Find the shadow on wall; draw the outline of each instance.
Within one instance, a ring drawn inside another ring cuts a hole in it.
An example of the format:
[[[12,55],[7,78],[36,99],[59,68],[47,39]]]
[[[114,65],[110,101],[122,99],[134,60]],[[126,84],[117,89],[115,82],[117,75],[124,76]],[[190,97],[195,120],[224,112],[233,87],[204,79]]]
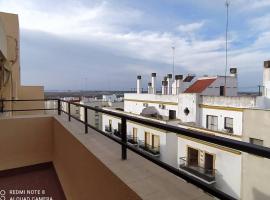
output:
[[[270,196],[265,194],[261,191],[256,188],[253,188],[253,199],[256,200],[269,200],[270,198]]]
[[[217,171],[216,172],[216,183],[214,185],[215,187],[224,192],[238,199],[241,197],[237,194],[235,192],[229,184],[224,180],[222,175]]]

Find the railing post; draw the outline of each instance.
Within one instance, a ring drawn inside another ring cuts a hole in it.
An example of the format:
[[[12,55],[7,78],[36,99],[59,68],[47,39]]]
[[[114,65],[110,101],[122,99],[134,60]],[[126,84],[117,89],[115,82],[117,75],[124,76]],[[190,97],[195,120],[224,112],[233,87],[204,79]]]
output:
[[[126,160],[127,158],[127,146],[126,148],[127,140],[127,127],[126,118],[122,117],[121,120],[121,136],[122,142],[125,144],[122,144],[122,160]]]
[[[61,115],[61,103],[60,99],[57,100],[58,104],[58,115]]]
[[[71,121],[70,108],[70,102],[68,102],[68,120]]]
[[[88,118],[87,107],[84,107],[84,116],[85,128],[85,132],[87,135],[88,131]]]

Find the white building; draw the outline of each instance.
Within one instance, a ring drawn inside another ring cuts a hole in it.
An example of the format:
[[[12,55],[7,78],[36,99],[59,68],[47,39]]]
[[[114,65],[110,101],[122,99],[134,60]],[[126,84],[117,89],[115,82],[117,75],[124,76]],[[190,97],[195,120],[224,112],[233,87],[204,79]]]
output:
[[[122,100],[121,102],[122,99],[117,98],[115,94],[111,95],[103,95],[102,99],[93,98],[89,98],[83,97],[79,104],[81,104],[97,108],[102,108],[109,107],[117,109],[123,110],[123,106],[124,104]],[[100,130],[102,130],[102,114],[96,111],[89,109],[87,109],[88,124],[89,124],[99,129]],[[84,121],[84,112],[85,112],[83,107],[81,107],[79,112],[80,114],[80,119]]]
[[[196,78],[193,74],[185,76],[181,75],[176,75],[174,83],[171,74],[167,75],[162,82],[162,93],[157,95],[156,86],[156,73],[152,73],[151,77],[151,81],[148,85],[148,94],[141,93],[141,76],[137,76],[137,93],[130,94],[124,94],[124,113],[169,124],[210,134],[237,140],[243,140],[243,113],[245,109],[270,107],[268,94],[270,77],[269,68],[269,62],[266,61],[264,71],[264,95],[259,97],[245,96],[238,96],[238,91],[237,72],[236,68],[231,68],[229,77],[217,76]],[[242,198],[242,152],[227,148],[188,137],[151,128],[141,124],[128,122],[127,127],[129,142],[138,146],[138,147],[165,162],[209,184],[213,184],[218,188],[236,198]],[[121,125],[120,120],[107,115],[103,115],[103,130],[120,137],[120,131]]]

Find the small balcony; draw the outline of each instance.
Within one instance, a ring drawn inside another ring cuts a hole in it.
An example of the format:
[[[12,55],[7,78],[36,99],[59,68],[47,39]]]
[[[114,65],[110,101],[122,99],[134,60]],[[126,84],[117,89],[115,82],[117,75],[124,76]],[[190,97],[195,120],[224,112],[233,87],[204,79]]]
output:
[[[127,142],[133,145],[137,145],[138,144],[138,140],[136,136],[135,138],[133,135],[127,135]]]
[[[105,127],[105,131],[108,133],[112,133],[112,127],[108,125],[106,126]]]
[[[180,170],[184,171],[191,175],[196,177],[209,184],[213,184],[215,181],[215,169],[209,169],[202,167],[198,165],[191,164],[188,162],[186,157],[181,157],[180,160],[180,164],[179,166]]]
[[[119,130],[117,129],[113,129],[113,135],[119,138],[121,138],[121,134]]]
[[[159,145],[158,147],[155,147],[146,143],[144,142],[146,141],[140,140],[139,141],[139,148],[152,155],[153,156],[157,157],[160,156],[160,149]]]

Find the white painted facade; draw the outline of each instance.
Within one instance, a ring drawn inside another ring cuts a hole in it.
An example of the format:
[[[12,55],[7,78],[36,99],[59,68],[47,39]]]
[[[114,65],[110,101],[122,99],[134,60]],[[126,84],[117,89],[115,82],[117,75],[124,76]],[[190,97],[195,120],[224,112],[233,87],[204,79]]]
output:
[[[214,167],[216,170],[215,175],[216,181],[215,186],[224,192],[231,195],[236,198],[240,198],[241,194],[241,156],[240,152],[239,154],[226,151],[219,148],[204,144],[198,142],[191,139],[181,138],[183,137],[178,137],[178,151],[177,158],[187,157],[187,147],[191,147],[199,150],[199,164],[202,168],[204,165],[204,158],[205,152],[214,155]],[[178,158],[178,162],[180,165],[180,161]]]
[[[168,95],[166,91],[171,88],[164,83],[167,79],[163,81],[162,94],[143,94],[139,92],[136,94],[124,94],[124,113],[127,114],[172,125],[187,129],[199,131],[206,134],[210,134],[241,141],[243,134],[243,122],[244,118],[243,113],[244,109],[257,108],[270,108],[270,98],[267,96],[268,92],[266,89],[264,97],[242,96],[238,96],[238,89],[237,74],[235,73],[226,77],[226,85],[225,92],[226,96],[221,96],[221,88],[225,82],[225,76],[195,78],[188,82],[184,83],[182,75],[172,86],[172,95]],[[159,137],[160,145],[160,152],[159,159],[184,171],[210,184],[214,184],[216,187],[234,197],[241,199],[243,195],[242,158],[242,153],[231,149],[172,133],[168,133],[136,123],[127,122],[127,134],[132,136],[133,128],[137,128],[137,136],[139,140],[145,140],[145,132],[148,132]],[[191,153],[187,151],[188,147],[194,149],[198,154],[198,168],[209,169],[209,162],[216,172],[214,175],[214,180],[205,179],[204,175],[199,177],[198,173],[205,173],[199,170],[195,173],[184,169],[180,158],[186,158],[186,162],[191,162],[188,158]],[[200,93],[185,93],[184,91],[199,80],[210,79],[216,79]],[[105,126],[111,120],[113,128],[117,128],[120,120],[107,115],[103,115],[103,130],[105,130]],[[152,113],[154,109],[156,115],[146,117],[141,116],[146,110],[151,108]],[[264,81],[265,88],[270,88],[268,81]],[[175,119],[170,118],[172,111],[175,112]],[[207,129],[215,127],[215,130]]]

